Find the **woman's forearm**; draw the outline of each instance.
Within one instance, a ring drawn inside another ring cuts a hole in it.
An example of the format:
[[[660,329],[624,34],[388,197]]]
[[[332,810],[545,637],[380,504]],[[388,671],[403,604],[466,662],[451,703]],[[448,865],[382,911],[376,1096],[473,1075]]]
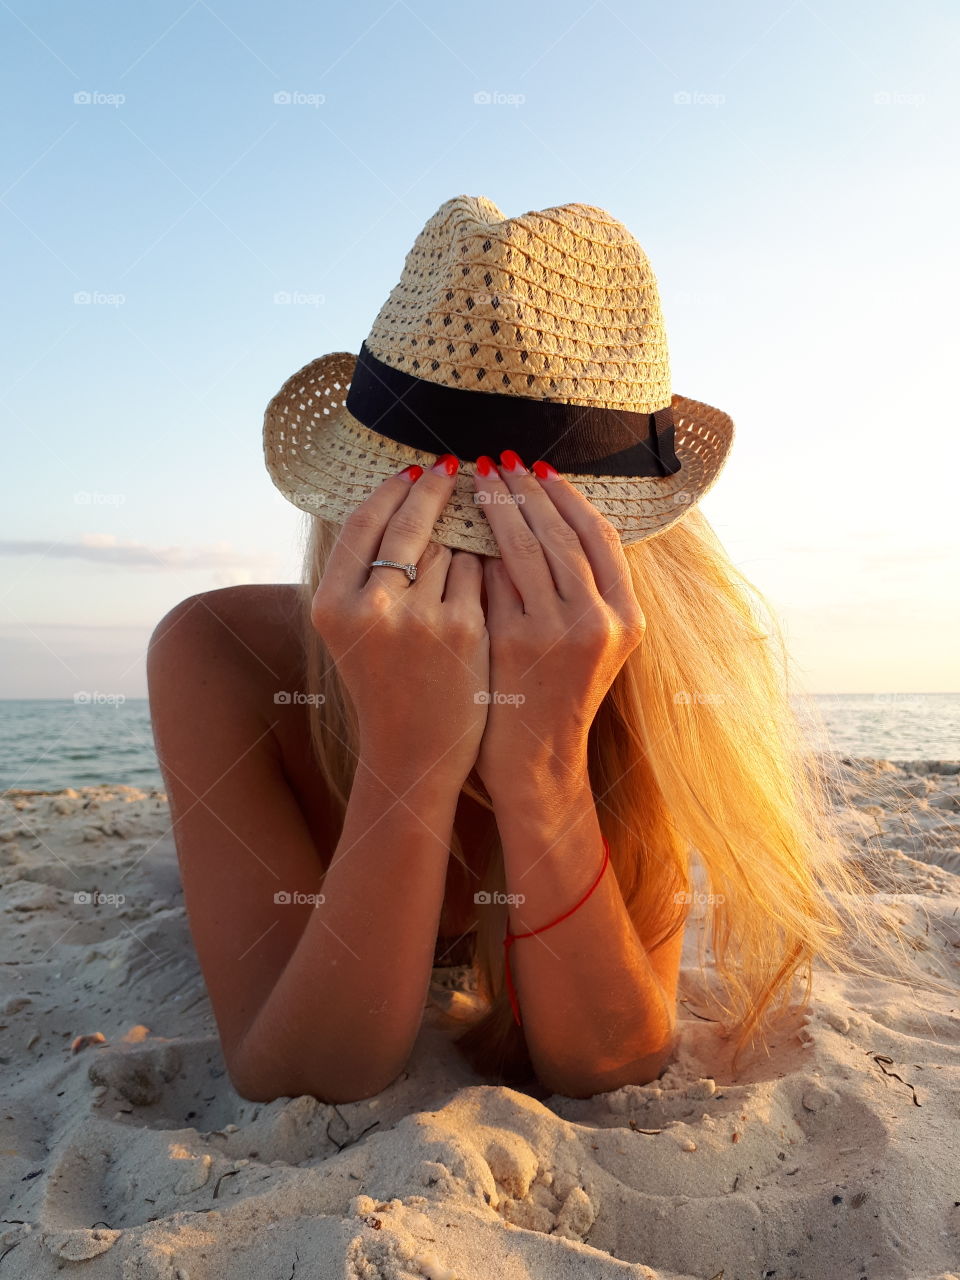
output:
[[[568,918],[537,936],[517,940],[510,948],[510,963],[531,1061],[542,1083],[569,1096],[585,1096],[654,1078],[670,1053],[676,1017],[628,914],[612,866],[608,867],[593,892]],[[552,770],[513,776],[509,786],[491,793],[503,846],[507,892],[523,899],[509,906],[509,927],[514,934],[537,929],[564,914],[588,892],[603,864],[603,843],[585,764],[557,765]]]
[[[260,1100],[311,1093],[322,1101],[351,1101],[378,1093],[400,1074],[419,1030],[430,977],[459,785],[438,770],[417,778],[417,771],[373,768],[360,762],[348,802],[343,829],[323,883],[324,902],[311,910],[306,926],[281,975],[232,1055],[231,1076],[242,1095]]]

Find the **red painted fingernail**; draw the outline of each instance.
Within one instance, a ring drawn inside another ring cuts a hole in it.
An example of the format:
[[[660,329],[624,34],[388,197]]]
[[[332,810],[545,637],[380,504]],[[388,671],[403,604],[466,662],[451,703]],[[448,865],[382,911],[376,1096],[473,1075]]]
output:
[[[496,473],[496,466],[492,459],[486,455],[482,455],[477,458],[476,462],[477,470],[481,475],[486,476],[492,473]]]
[[[414,483],[423,473],[423,468],[416,464],[411,464],[398,473]]]
[[[516,474],[526,474],[527,470],[518,454],[512,450],[508,449],[501,452],[500,456],[504,469],[512,472]]]
[[[535,475],[540,479],[546,480],[559,478],[559,473],[552,465],[545,461],[539,460],[532,464],[532,469]]]
[[[437,473],[444,474],[451,476],[456,473],[459,467],[459,459],[453,454],[447,453],[438,457],[431,470]]]

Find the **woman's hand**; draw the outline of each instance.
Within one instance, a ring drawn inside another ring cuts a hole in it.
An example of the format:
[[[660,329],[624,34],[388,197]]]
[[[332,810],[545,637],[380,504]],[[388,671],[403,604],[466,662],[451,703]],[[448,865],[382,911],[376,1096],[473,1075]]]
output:
[[[585,768],[587,735],[598,708],[623,663],[644,637],[645,617],[636,597],[618,532],[577,489],[542,462],[531,475],[513,450],[502,453],[502,475],[488,459],[478,459],[478,472],[489,462],[489,472],[473,478],[503,558],[487,558],[484,566],[490,651],[491,699],[476,768],[489,792],[508,790],[546,768],[562,786],[568,771]]]
[[[454,490],[458,459],[446,454],[418,478],[407,470],[385,480],[345,520],[312,604],[312,623],[324,641],[351,696],[359,721],[361,760],[386,783],[412,785],[430,772],[460,787],[475,763],[488,708],[477,696],[488,688],[489,644],[481,601],[482,567],[478,556],[430,541],[434,526]],[[416,580],[412,583],[400,569],[385,566],[369,567],[376,558],[419,565]]]

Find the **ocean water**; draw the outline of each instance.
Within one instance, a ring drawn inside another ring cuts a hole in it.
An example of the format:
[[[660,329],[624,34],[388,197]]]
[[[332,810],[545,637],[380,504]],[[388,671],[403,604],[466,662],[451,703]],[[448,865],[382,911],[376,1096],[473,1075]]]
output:
[[[20,788],[45,791],[99,784],[123,784],[148,789],[162,789],[146,699],[128,699],[121,703],[44,700],[0,700],[0,791]],[[814,749],[872,758],[960,760],[960,693],[927,694],[878,694],[818,695],[797,707]]]
[[[150,790],[164,788],[157,764],[147,699],[129,699],[122,702],[95,702],[77,703],[72,700],[0,700],[0,791],[21,788],[45,791],[99,784],[123,784]]]
[[[960,693],[884,694],[817,695],[808,701],[815,720],[810,722],[807,703],[799,703],[797,709],[812,741],[817,747],[853,756],[899,760],[960,760]]]

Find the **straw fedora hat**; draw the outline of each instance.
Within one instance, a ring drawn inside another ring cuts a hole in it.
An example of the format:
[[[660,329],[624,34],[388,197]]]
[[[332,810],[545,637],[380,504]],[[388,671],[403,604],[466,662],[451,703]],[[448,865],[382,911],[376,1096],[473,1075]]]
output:
[[[671,393],[669,362],[657,284],[645,253],[626,227],[601,208],[575,203],[508,218],[487,198],[461,195],[445,202],[422,228],[359,353],[335,352],[314,359],[287,379],[265,408],[263,436],[265,463],[276,486],[298,508],[339,523],[387,477],[414,462],[428,469],[442,452],[462,460],[455,490],[435,526],[432,538],[448,546],[497,557],[499,549],[470,479],[477,456],[515,449],[528,467],[539,458],[553,464],[617,529],[624,545],[655,536],[683,517],[714,483],[729,453],[735,428],[729,415],[712,406]]]

